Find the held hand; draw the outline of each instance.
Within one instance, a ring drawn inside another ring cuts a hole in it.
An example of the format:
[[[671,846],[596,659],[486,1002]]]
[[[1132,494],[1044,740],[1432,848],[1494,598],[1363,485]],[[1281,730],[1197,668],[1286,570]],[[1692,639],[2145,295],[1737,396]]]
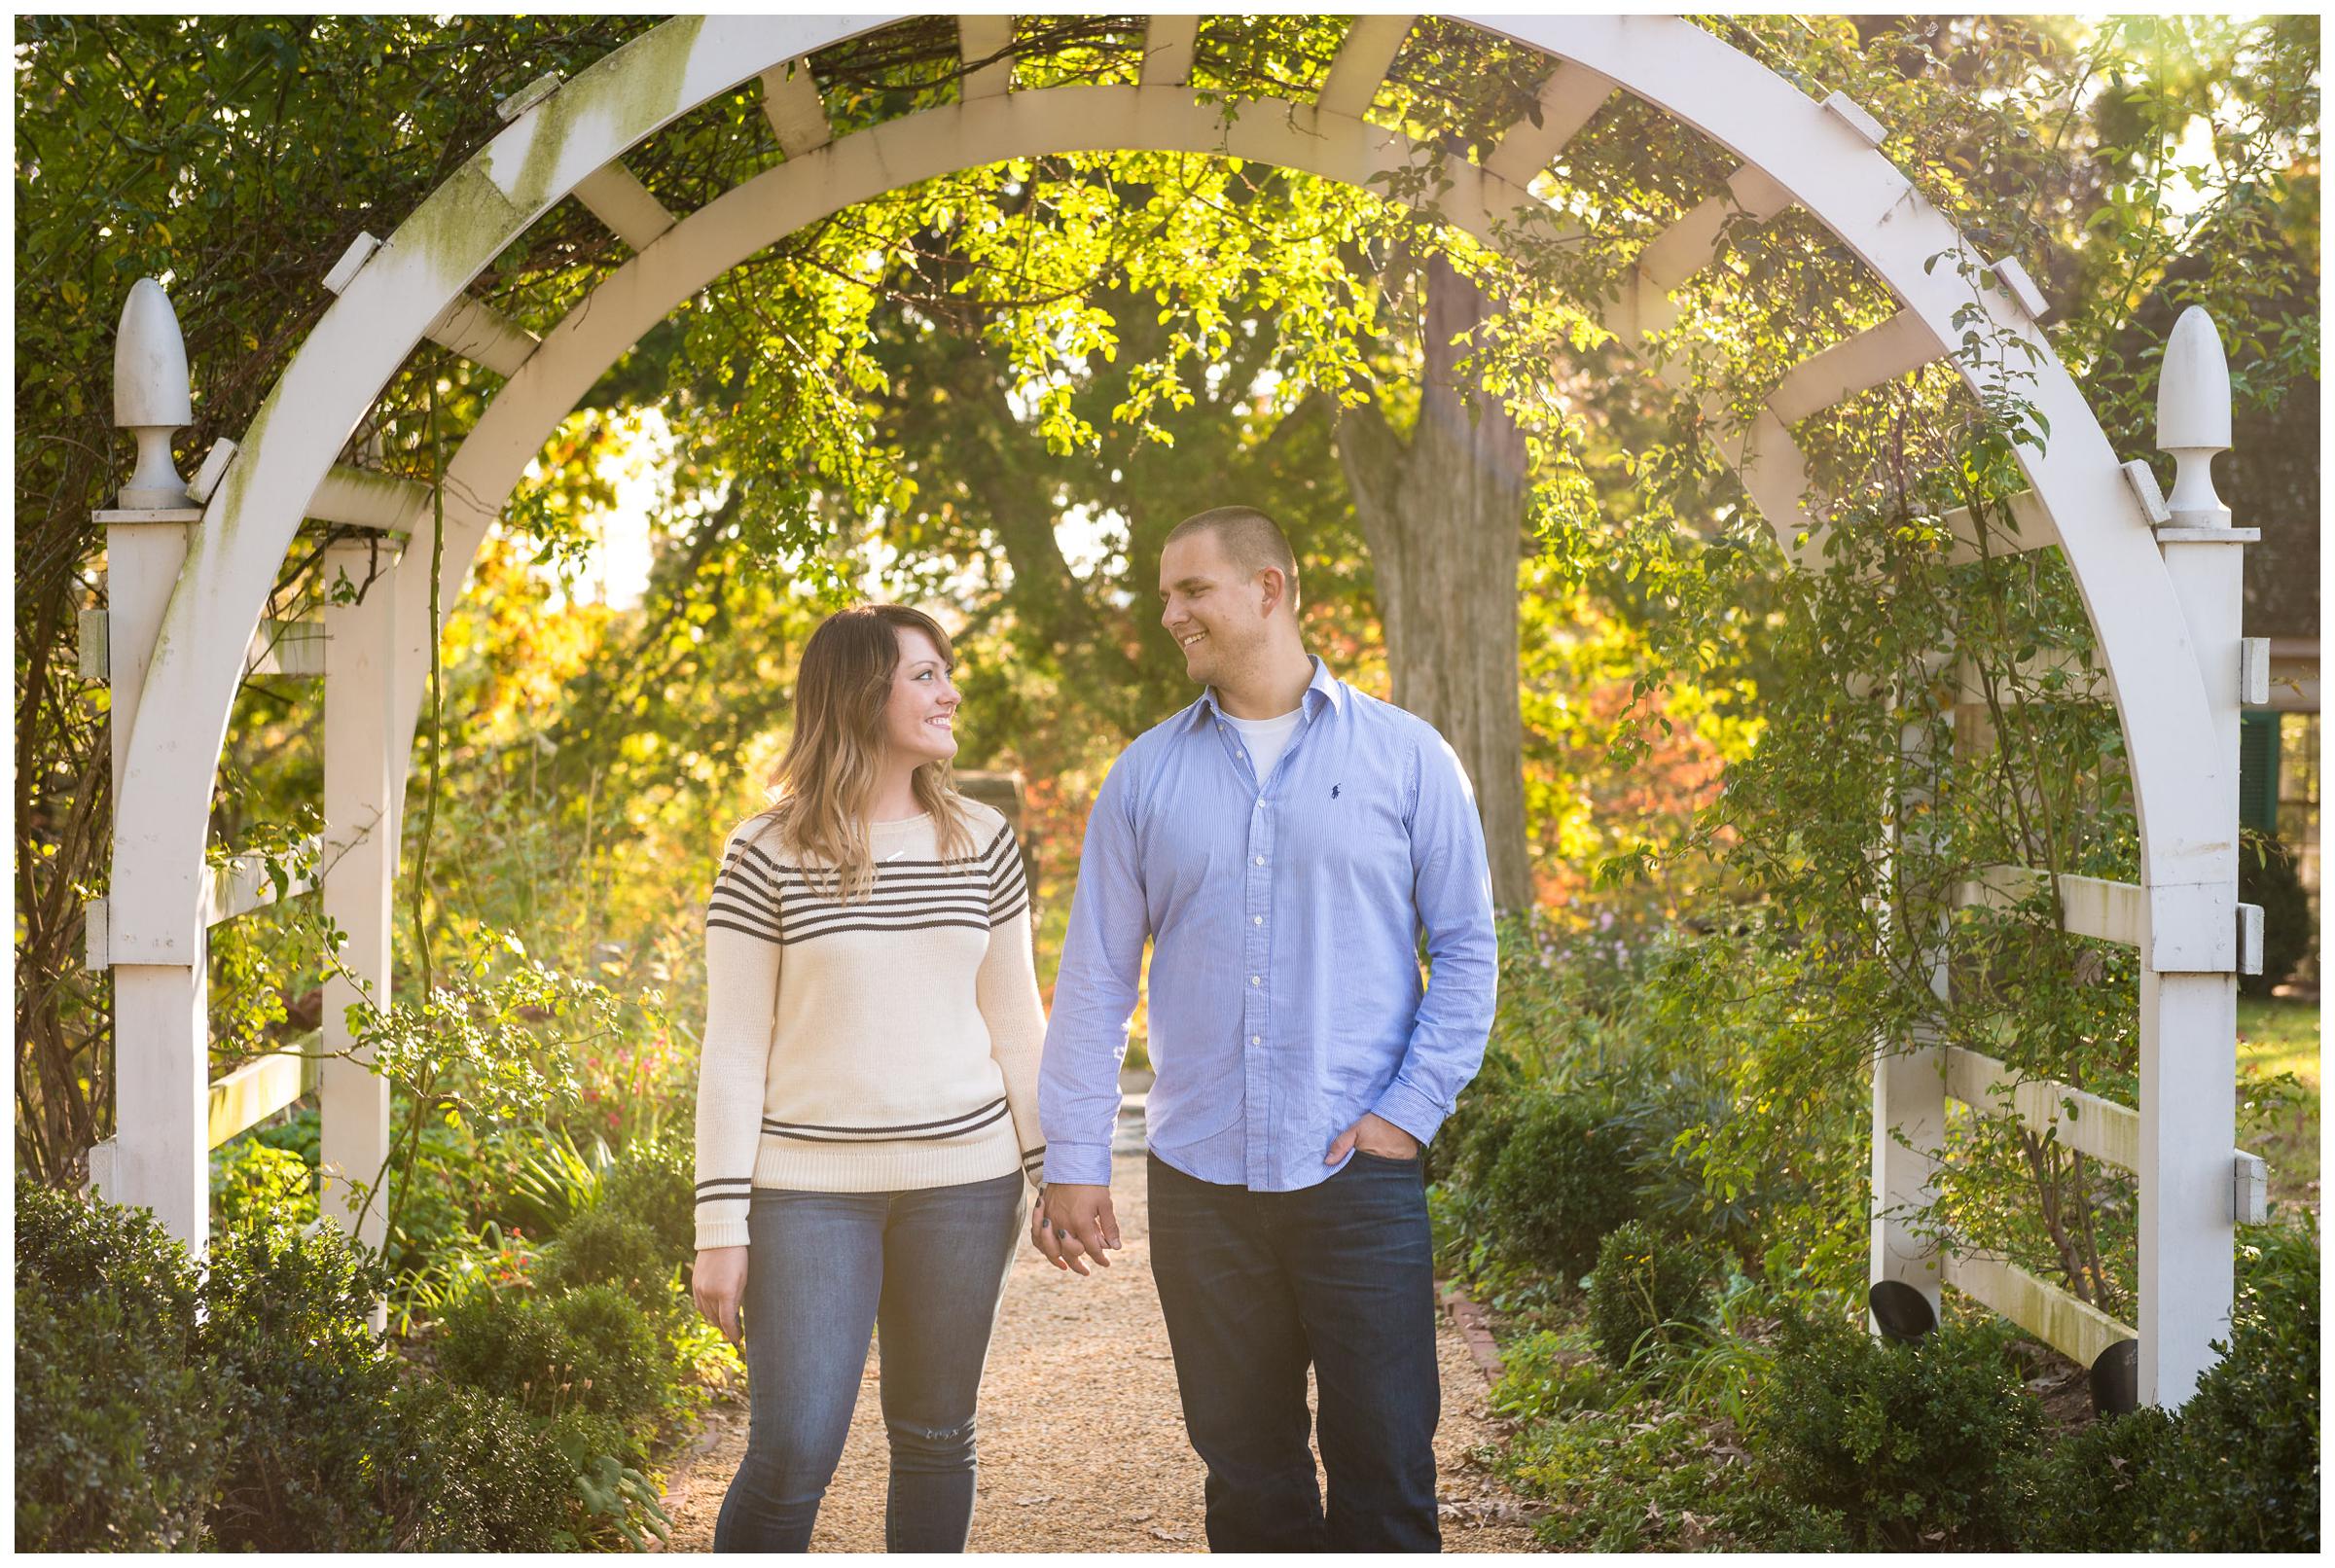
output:
[[[693,1299],[698,1309],[734,1347],[743,1350],[739,1309],[746,1278],[748,1247],[737,1245],[699,1250],[692,1274]]]
[[[1325,1157],[1325,1163],[1338,1164],[1353,1150],[1391,1159],[1407,1159],[1419,1155],[1420,1148],[1419,1141],[1406,1131],[1373,1113],[1366,1114],[1334,1141]]]
[[[1059,1268],[1067,1268],[1083,1276],[1088,1275],[1087,1259],[1105,1268],[1110,1265],[1105,1251],[1120,1249],[1121,1239],[1106,1185],[1046,1184],[1032,1212],[1031,1243]]]

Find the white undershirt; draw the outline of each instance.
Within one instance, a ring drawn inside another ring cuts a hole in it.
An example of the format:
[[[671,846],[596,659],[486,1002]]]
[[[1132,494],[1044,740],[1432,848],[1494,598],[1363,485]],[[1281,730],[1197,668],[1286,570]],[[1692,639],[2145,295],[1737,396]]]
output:
[[[1302,716],[1302,706],[1277,717],[1262,720],[1241,719],[1227,713],[1222,715],[1239,735],[1250,757],[1258,785],[1262,787],[1298,726]]]

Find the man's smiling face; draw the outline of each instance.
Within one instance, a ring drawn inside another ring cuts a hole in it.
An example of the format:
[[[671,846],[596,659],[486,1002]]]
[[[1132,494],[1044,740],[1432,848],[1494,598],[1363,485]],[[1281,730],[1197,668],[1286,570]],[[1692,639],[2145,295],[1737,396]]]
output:
[[[1253,661],[1266,632],[1260,594],[1252,574],[1243,574],[1225,553],[1218,534],[1204,528],[1168,543],[1161,558],[1162,624],[1183,651],[1188,675],[1197,682],[1215,685]]]

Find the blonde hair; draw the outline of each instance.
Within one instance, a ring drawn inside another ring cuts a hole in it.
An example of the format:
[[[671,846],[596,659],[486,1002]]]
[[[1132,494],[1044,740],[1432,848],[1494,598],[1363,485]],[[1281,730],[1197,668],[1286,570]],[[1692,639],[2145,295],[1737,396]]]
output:
[[[801,856],[815,887],[819,878],[811,866],[832,873],[834,895],[852,902],[870,894],[875,874],[867,819],[884,749],[883,715],[900,659],[899,629],[918,630],[930,638],[945,664],[953,665],[952,641],[934,620],[914,608],[882,604],[852,606],[831,616],[816,628],[804,650],[796,684],[794,728],[786,752],[769,779],[773,804],[762,817],[778,830],[781,842]],[[943,859],[971,855],[974,848],[962,798],[954,789],[950,758],[919,765],[911,778],[916,801],[933,817]]]

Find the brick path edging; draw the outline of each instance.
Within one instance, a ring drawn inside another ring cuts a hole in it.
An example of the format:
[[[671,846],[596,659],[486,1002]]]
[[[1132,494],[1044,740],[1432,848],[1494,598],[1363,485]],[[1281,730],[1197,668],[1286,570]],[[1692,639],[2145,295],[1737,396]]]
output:
[[[1443,1300],[1465,1345],[1488,1384],[1495,1384],[1503,1374],[1503,1364],[1490,1329],[1489,1317],[1484,1308],[1465,1296],[1454,1282],[1446,1281],[1443,1286]]]

